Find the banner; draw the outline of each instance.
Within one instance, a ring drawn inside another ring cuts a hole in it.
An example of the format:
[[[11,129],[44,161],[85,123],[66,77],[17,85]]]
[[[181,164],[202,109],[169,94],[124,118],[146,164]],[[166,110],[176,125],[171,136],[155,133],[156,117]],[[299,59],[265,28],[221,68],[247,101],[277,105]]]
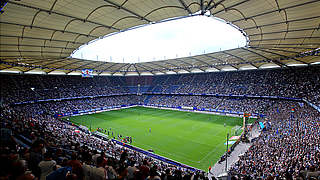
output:
[[[259,122],[259,124],[262,130],[264,127],[265,127],[263,123],[261,122]]]

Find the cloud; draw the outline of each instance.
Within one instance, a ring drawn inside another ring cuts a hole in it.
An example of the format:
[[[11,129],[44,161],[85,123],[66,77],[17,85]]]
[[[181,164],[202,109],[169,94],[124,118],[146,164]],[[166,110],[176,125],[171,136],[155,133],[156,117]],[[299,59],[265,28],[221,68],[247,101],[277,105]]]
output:
[[[215,52],[222,50],[231,49],[244,46],[246,43],[245,37],[238,30],[223,22],[216,20],[215,18],[203,16],[196,16],[157,24],[155,24],[132,30],[123,32],[94,42],[81,48],[72,55],[72,57],[93,60],[134,63],[135,62],[143,62],[147,61],[168,59],[172,58],[190,56],[188,54],[195,55],[206,53]]]

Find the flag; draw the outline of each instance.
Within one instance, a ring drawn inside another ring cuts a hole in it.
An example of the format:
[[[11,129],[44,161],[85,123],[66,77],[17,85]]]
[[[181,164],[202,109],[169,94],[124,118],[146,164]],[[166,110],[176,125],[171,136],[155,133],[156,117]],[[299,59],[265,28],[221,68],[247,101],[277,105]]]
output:
[[[224,145],[228,145],[226,144],[231,145],[237,142],[235,141],[227,141],[229,142],[225,142]]]
[[[237,140],[241,137],[239,136],[232,136],[229,140],[229,141],[233,140]]]
[[[259,122],[260,128],[263,129],[265,127],[263,123],[261,122]]]

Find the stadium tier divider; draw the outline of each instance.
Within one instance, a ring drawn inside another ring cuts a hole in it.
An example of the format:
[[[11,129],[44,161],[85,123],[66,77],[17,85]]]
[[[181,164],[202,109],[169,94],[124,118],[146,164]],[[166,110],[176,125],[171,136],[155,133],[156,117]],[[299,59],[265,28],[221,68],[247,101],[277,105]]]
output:
[[[259,99],[283,100],[292,101],[302,102],[306,102],[310,105],[311,103],[309,103],[301,98],[284,97],[276,96],[265,96],[247,95],[243,95],[223,94],[207,94],[187,93],[143,93],[140,95],[167,95],[188,96],[198,96],[217,97],[221,97],[238,98]],[[31,101],[27,101],[15,103],[11,104],[14,106],[17,105],[30,104],[47,102],[58,101],[74,100],[79,99],[88,99],[106,97],[120,96],[133,95],[138,95],[134,93],[124,93],[122,94],[116,94],[102,95],[90,96],[70,97],[66,98],[50,99],[44,99]],[[197,107],[193,107],[196,108],[193,110],[208,111],[218,112],[222,113],[239,114],[239,112],[234,113],[233,111],[215,110],[203,108],[199,109]],[[317,108],[318,111],[320,111],[318,107],[314,105],[314,106],[311,105],[312,107]],[[258,114],[252,114],[258,116],[260,115]],[[99,110],[104,110],[104,106],[103,108]],[[79,114],[77,113],[71,113],[74,114]]]
[[[319,112],[320,112],[320,107],[315,105],[314,104],[310,102],[305,99],[303,99],[303,102],[307,103],[307,104],[315,109]]]
[[[200,96],[217,97],[221,97],[240,98],[259,99],[263,99],[280,100],[296,101],[300,102],[301,101],[305,101],[301,98],[286,97],[276,96],[267,96],[247,95],[243,95],[223,94],[207,94],[201,93],[203,94],[197,93],[167,93],[147,92],[142,92],[141,95],[168,95],[187,96]],[[122,96],[131,95],[137,95],[137,93],[122,93],[118,94],[100,95],[91,96],[87,96],[69,97],[64,98],[48,99],[42,99],[30,101],[26,101],[14,103],[12,105],[32,104],[37,103],[45,102],[58,101],[70,100],[83,99],[88,99],[104,97]]]

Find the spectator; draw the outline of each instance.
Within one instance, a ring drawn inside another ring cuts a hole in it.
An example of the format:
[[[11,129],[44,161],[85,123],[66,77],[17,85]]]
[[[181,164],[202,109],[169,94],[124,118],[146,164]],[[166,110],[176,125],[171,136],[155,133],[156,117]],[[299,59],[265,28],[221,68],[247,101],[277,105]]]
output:
[[[51,153],[47,152],[44,155],[44,160],[40,162],[38,166],[39,166],[41,174],[40,176],[40,180],[45,180],[47,175],[49,175],[52,171],[56,170],[56,161],[52,160],[52,158]]]

